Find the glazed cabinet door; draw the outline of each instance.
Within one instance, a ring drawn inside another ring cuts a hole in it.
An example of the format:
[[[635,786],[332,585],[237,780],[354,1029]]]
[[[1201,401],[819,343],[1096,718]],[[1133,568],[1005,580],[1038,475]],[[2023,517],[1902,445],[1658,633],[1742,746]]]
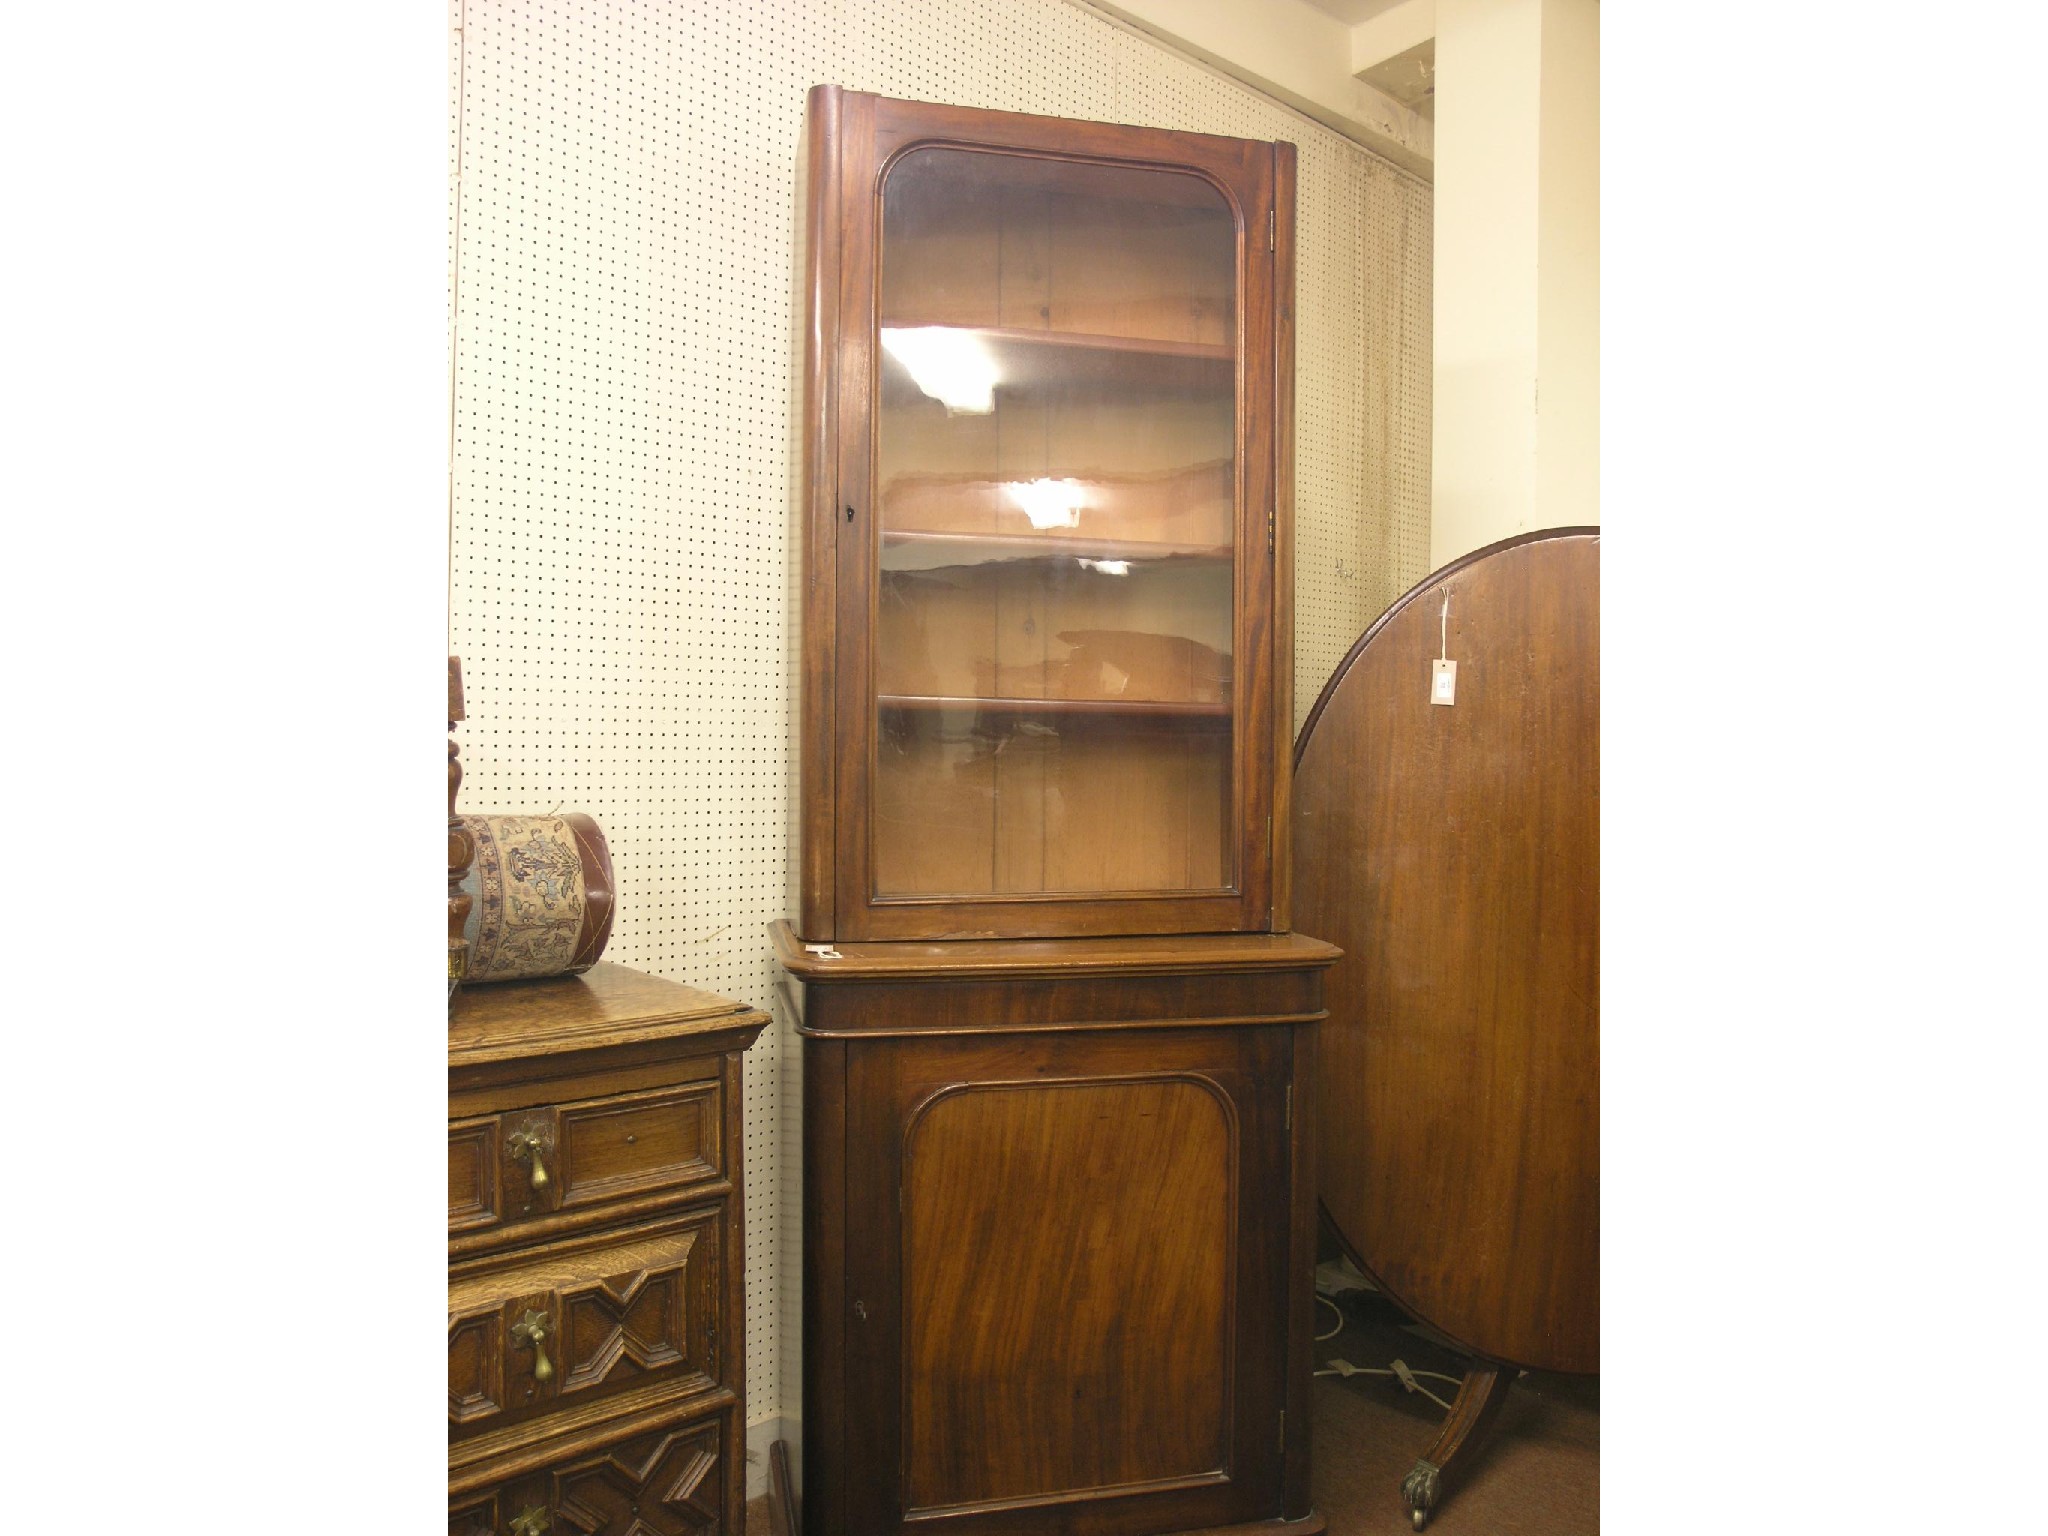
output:
[[[1286,1029],[1242,1028],[865,1041],[847,1050],[847,1216],[845,1362],[847,1532],[1074,1533],[1198,1528],[1273,1515],[1280,1506],[1288,1194],[1283,1123],[1291,1058]]]
[[[813,250],[828,258],[833,349],[818,358],[808,548],[807,795],[832,866],[807,877],[804,935],[854,940],[1264,930],[1274,921],[1275,798],[1284,783],[1285,636],[1276,581],[1280,445],[1277,232],[1292,181],[1291,146],[952,108],[833,91],[812,98],[813,172],[826,186],[813,206]]]

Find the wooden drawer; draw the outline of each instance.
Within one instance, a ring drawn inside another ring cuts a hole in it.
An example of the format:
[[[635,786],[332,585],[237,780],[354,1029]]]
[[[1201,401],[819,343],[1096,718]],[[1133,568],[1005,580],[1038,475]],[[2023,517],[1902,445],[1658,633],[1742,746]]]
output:
[[[535,1106],[449,1123],[449,1228],[451,1236],[514,1228],[563,1214],[633,1208],[725,1177],[722,1085],[717,1075],[678,1085]]]
[[[449,1288],[449,1420],[453,1440],[562,1409],[624,1395],[687,1395],[719,1384],[727,1366],[721,1347],[726,1277],[720,1243],[726,1208],[720,1202],[674,1217],[614,1232],[565,1240],[486,1258],[451,1270]]]
[[[494,1487],[450,1499],[448,1536],[661,1536],[741,1536],[731,1512],[739,1507],[729,1452],[728,1414],[723,1413],[644,1432],[593,1452],[567,1458],[537,1474],[528,1474]]]

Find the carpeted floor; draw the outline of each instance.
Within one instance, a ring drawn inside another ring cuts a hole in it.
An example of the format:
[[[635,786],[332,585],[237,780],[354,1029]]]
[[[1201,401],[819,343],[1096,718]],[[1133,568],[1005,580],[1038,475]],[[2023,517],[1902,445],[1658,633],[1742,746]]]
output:
[[[1530,1373],[1521,1378],[1463,1480],[1448,1487],[1427,1529],[1434,1536],[1590,1536],[1598,1530],[1598,1379]],[[1355,1376],[1348,1378],[1320,1377],[1314,1382],[1313,1485],[1316,1508],[1327,1518],[1330,1536],[1401,1536],[1412,1529],[1399,1492],[1401,1481],[1433,1438],[1444,1410],[1386,1376]],[[1381,1370],[1398,1357],[1412,1369],[1462,1375],[1464,1358],[1405,1327],[1403,1315],[1373,1292],[1349,1292],[1342,1297],[1343,1330],[1315,1347],[1319,1366],[1333,1358]],[[748,1506],[746,1536],[772,1536],[765,1498]],[[1422,1377],[1424,1384],[1448,1401],[1456,1394],[1454,1384]],[[1323,1331],[1336,1324],[1328,1308],[1317,1308]]]
[[[1462,1480],[1447,1487],[1427,1528],[1433,1536],[1586,1536],[1598,1530],[1598,1379],[1530,1373],[1521,1377]],[[1445,1412],[1425,1397],[1409,1393],[1391,1376],[1318,1377],[1314,1383],[1313,1488],[1316,1506],[1328,1521],[1330,1536],[1396,1536],[1411,1530],[1399,1484],[1432,1440]],[[1374,1292],[1345,1292],[1343,1331],[1316,1346],[1318,1367],[1337,1357],[1355,1366],[1384,1369],[1397,1357],[1412,1369],[1463,1375],[1464,1358],[1404,1326],[1404,1315]],[[1448,1401],[1455,1396],[1454,1384],[1425,1377],[1422,1383]],[[1329,1307],[1317,1307],[1321,1332],[1337,1324]]]

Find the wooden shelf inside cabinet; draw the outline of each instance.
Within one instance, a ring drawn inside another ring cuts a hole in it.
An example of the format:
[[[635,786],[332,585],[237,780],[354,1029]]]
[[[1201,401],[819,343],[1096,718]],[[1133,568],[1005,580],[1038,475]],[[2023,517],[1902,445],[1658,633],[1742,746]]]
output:
[[[1124,561],[1189,560],[1221,563],[1231,561],[1235,552],[1231,546],[1205,543],[1057,536],[1043,533],[1015,534],[883,528],[883,571],[910,570],[952,563],[951,556],[969,556],[977,563],[988,558],[1003,560],[1068,558]]]
[[[969,469],[937,470],[894,465],[881,486],[883,570],[919,569],[948,554],[947,541],[956,541],[960,555],[985,549],[1000,558],[1061,554],[1098,559],[1167,560],[1179,557],[1225,562],[1234,557],[1236,466],[1228,457],[1172,462],[1150,470],[1108,473],[1088,468],[1090,442],[1068,446],[1075,458],[999,473],[992,462]],[[1044,494],[1050,504],[1034,509],[1033,497]]]
[[[1236,355],[1231,345],[1131,334],[1074,332],[1047,328],[990,326],[925,325],[915,320],[884,320],[880,328],[885,332],[907,329],[934,330],[983,341],[1001,358],[1025,362],[1037,355],[1035,349],[1048,349],[1054,353],[1069,349],[1121,354],[1202,360],[1217,363],[1230,363]]]
[[[1056,389],[1109,394],[1173,392],[1228,394],[1234,383],[1235,351],[1231,346],[1153,338],[1002,327],[938,326],[884,326],[880,327],[884,406],[904,406],[931,399],[920,388],[911,368],[892,346],[892,338],[903,333],[945,336],[954,346],[984,351],[998,390],[1040,391]]]
[[[988,713],[1123,716],[1202,719],[1227,718],[1231,710],[1228,701],[1184,701],[1162,700],[896,695],[880,695],[877,702],[883,710],[922,711],[964,710]]]

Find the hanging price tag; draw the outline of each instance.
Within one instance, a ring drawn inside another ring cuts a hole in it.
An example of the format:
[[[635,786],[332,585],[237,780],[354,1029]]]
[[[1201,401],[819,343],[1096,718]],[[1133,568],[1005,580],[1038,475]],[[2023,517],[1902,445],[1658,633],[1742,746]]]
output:
[[[1433,705],[1451,706],[1455,704],[1455,694],[1457,661],[1447,659],[1440,659],[1432,663],[1432,680],[1430,700]]]

